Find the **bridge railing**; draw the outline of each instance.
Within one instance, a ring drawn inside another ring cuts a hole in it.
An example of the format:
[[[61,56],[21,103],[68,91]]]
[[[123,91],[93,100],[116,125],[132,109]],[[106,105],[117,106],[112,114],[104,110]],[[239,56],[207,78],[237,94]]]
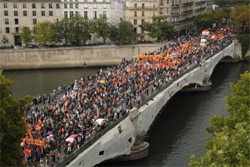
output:
[[[56,167],[60,167],[65,166],[71,162],[73,160],[81,153],[85,150],[87,149],[99,139],[110,130],[113,128],[126,118],[129,114],[127,113],[124,115],[116,121],[108,126],[89,141],[69,155],[66,155],[62,161],[57,164],[56,163]]]
[[[81,153],[85,150],[87,149],[105,134],[126,118],[129,114],[130,113],[127,113],[124,115],[116,121],[111,124],[108,126],[89,141],[82,146],[71,154],[70,155],[66,155],[62,161],[57,164],[56,163],[56,167],[66,166],[68,164],[74,159]],[[194,64],[190,66],[188,66],[188,69],[182,73],[181,73],[175,78],[171,80],[165,84],[161,85],[158,89],[153,92],[146,97],[145,97],[143,101],[136,105],[134,106],[138,108],[146,104],[158,94],[164,90],[173,83],[181,77],[198,67],[201,64]],[[206,60],[212,57],[218,53],[223,50],[231,44],[232,44],[232,41],[226,45],[223,47],[222,47],[212,55],[205,58],[203,59]],[[123,104],[120,102],[116,105],[119,106]],[[147,89],[151,89],[153,88],[149,86]]]
[[[182,73],[181,73],[175,78],[171,80],[165,84],[162,85],[159,89],[155,91],[151,94],[144,99],[146,100],[144,100],[139,104],[137,106],[139,109],[142,105],[143,106],[146,104],[152,99],[159,93],[166,89],[169,86],[181,77],[193,70],[199,66],[200,66],[200,64],[196,64],[194,65],[188,66],[188,70],[187,70]],[[206,60],[207,60],[223,50],[227,47],[232,44],[232,41],[230,42],[224,46],[220,48],[220,49],[213,53],[214,54],[203,59]],[[151,89],[149,88],[151,87],[147,88],[147,89]]]

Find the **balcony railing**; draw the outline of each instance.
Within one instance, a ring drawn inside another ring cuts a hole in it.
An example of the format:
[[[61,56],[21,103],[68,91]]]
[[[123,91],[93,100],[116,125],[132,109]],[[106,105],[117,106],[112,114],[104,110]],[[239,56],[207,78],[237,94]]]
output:
[[[193,5],[193,2],[185,2],[181,4],[184,6],[189,6]]]
[[[202,7],[202,8],[195,9],[196,12],[200,12],[206,9],[206,7]]]
[[[195,2],[195,4],[200,5],[205,3],[207,1],[198,1],[200,2]]]

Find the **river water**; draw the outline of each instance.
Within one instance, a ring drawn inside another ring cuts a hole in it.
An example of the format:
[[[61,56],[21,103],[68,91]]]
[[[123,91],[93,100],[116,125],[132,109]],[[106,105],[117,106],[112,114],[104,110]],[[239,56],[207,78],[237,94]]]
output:
[[[241,74],[248,70],[249,72],[249,64],[245,62],[243,63],[223,64],[217,65],[215,70],[211,77],[212,83],[212,90],[208,92],[194,93],[177,93],[168,103],[158,119],[155,123],[146,140],[150,143],[149,150],[149,155],[145,158],[137,161],[119,162],[104,164],[106,166],[188,166],[190,154],[194,154],[199,156],[204,154],[204,146],[206,142],[206,138],[209,134],[204,129],[209,123],[210,118],[215,115],[227,115],[225,104],[225,96],[230,94],[230,82],[236,82],[239,78]],[[73,83],[76,78],[79,78],[83,75],[93,75],[99,68],[81,68],[77,69],[64,69],[42,70],[5,71],[2,73],[8,78],[14,81],[12,89],[13,98],[19,98],[27,94],[36,95],[45,92],[50,92],[54,89],[57,89],[59,85],[61,86]]]

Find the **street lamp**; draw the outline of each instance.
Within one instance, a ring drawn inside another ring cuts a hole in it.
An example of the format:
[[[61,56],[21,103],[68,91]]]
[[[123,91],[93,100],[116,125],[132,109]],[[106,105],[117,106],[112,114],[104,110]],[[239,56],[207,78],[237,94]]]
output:
[[[84,73],[86,66],[86,62],[83,63],[83,69],[84,67],[83,73]]]
[[[133,45],[132,50],[132,62],[133,60],[134,51],[135,47]]]

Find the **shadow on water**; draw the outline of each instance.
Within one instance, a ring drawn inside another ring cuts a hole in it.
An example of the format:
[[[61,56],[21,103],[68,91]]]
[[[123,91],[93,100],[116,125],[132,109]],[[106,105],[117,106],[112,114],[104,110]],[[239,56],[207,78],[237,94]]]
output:
[[[149,134],[149,138],[145,140],[149,142],[149,155],[145,158],[140,160],[124,162],[108,162],[100,164],[99,166],[188,166],[190,158],[190,154],[194,154],[197,156],[203,155],[205,151],[204,146],[206,142],[206,137],[210,136],[205,130],[205,128],[209,123],[210,118],[215,115],[227,115],[225,104],[225,95],[231,95],[229,83],[232,82],[236,82],[239,78],[241,73],[243,73],[249,69],[249,63],[244,63],[226,64],[218,64],[211,77],[212,83],[212,90],[208,92],[201,92],[177,93],[167,104],[163,112],[153,126],[153,127]]]

